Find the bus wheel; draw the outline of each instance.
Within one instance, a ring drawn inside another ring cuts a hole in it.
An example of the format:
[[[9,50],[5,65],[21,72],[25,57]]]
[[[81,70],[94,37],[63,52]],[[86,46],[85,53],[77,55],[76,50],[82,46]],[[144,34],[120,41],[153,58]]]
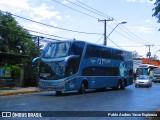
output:
[[[85,86],[84,81],[81,85],[80,89],[78,91],[79,94],[84,94],[85,92]]]
[[[120,79],[117,86],[117,90],[124,90],[125,88],[125,82],[121,80]]]
[[[121,81],[121,90],[124,90],[125,88],[125,82],[123,81]]]
[[[61,95],[62,93],[62,91],[56,91],[56,95]]]

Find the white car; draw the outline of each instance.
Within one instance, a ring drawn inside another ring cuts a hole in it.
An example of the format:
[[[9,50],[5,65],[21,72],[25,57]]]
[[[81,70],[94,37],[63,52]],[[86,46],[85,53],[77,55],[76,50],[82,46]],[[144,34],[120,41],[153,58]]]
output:
[[[141,87],[139,86],[146,87],[152,87],[152,80],[150,76],[144,75],[140,75],[140,76],[136,78],[135,85],[135,87]]]

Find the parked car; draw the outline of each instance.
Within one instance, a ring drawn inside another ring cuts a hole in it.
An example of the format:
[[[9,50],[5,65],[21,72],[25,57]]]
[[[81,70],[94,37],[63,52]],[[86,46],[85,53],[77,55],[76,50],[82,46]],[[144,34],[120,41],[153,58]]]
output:
[[[140,76],[136,78],[135,85],[135,87],[152,87],[152,80],[150,76],[144,75],[140,75]]]

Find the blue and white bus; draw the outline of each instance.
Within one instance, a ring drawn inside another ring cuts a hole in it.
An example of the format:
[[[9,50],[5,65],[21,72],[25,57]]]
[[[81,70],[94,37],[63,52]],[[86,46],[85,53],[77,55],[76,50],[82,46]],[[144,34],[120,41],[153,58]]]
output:
[[[136,76],[138,77],[140,75],[144,75],[153,76],[153,71],[155,68],[159,68],[157,66],[149,64],[142,64],[138,66],[136,70]]]
[[[117,49],[101,45],[89,43],[90,42],[72,40],[74,41],[60,41],[47,44],[42,53],[41,57],[38,57],[33,60],[33,65],[39,59],[39,72],[38,85],[41,90],[49,90],[56,91],[57,94],[59,94],[63,91],[71,91],[76,90],[80,93],[85,93],[85,89],[99,89],[106,88],[123,89],[127,86],[133,84],[133,64],[132,53],[127,51]]]

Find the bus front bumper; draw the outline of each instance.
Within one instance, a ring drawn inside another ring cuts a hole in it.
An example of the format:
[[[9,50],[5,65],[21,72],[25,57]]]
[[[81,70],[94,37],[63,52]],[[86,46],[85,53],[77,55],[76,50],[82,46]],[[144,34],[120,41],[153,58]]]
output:
[[[65,81],[59,82],[49,82],[45,80],[40,80],[38,84],[40,92],[41,91],[65,91]]]

